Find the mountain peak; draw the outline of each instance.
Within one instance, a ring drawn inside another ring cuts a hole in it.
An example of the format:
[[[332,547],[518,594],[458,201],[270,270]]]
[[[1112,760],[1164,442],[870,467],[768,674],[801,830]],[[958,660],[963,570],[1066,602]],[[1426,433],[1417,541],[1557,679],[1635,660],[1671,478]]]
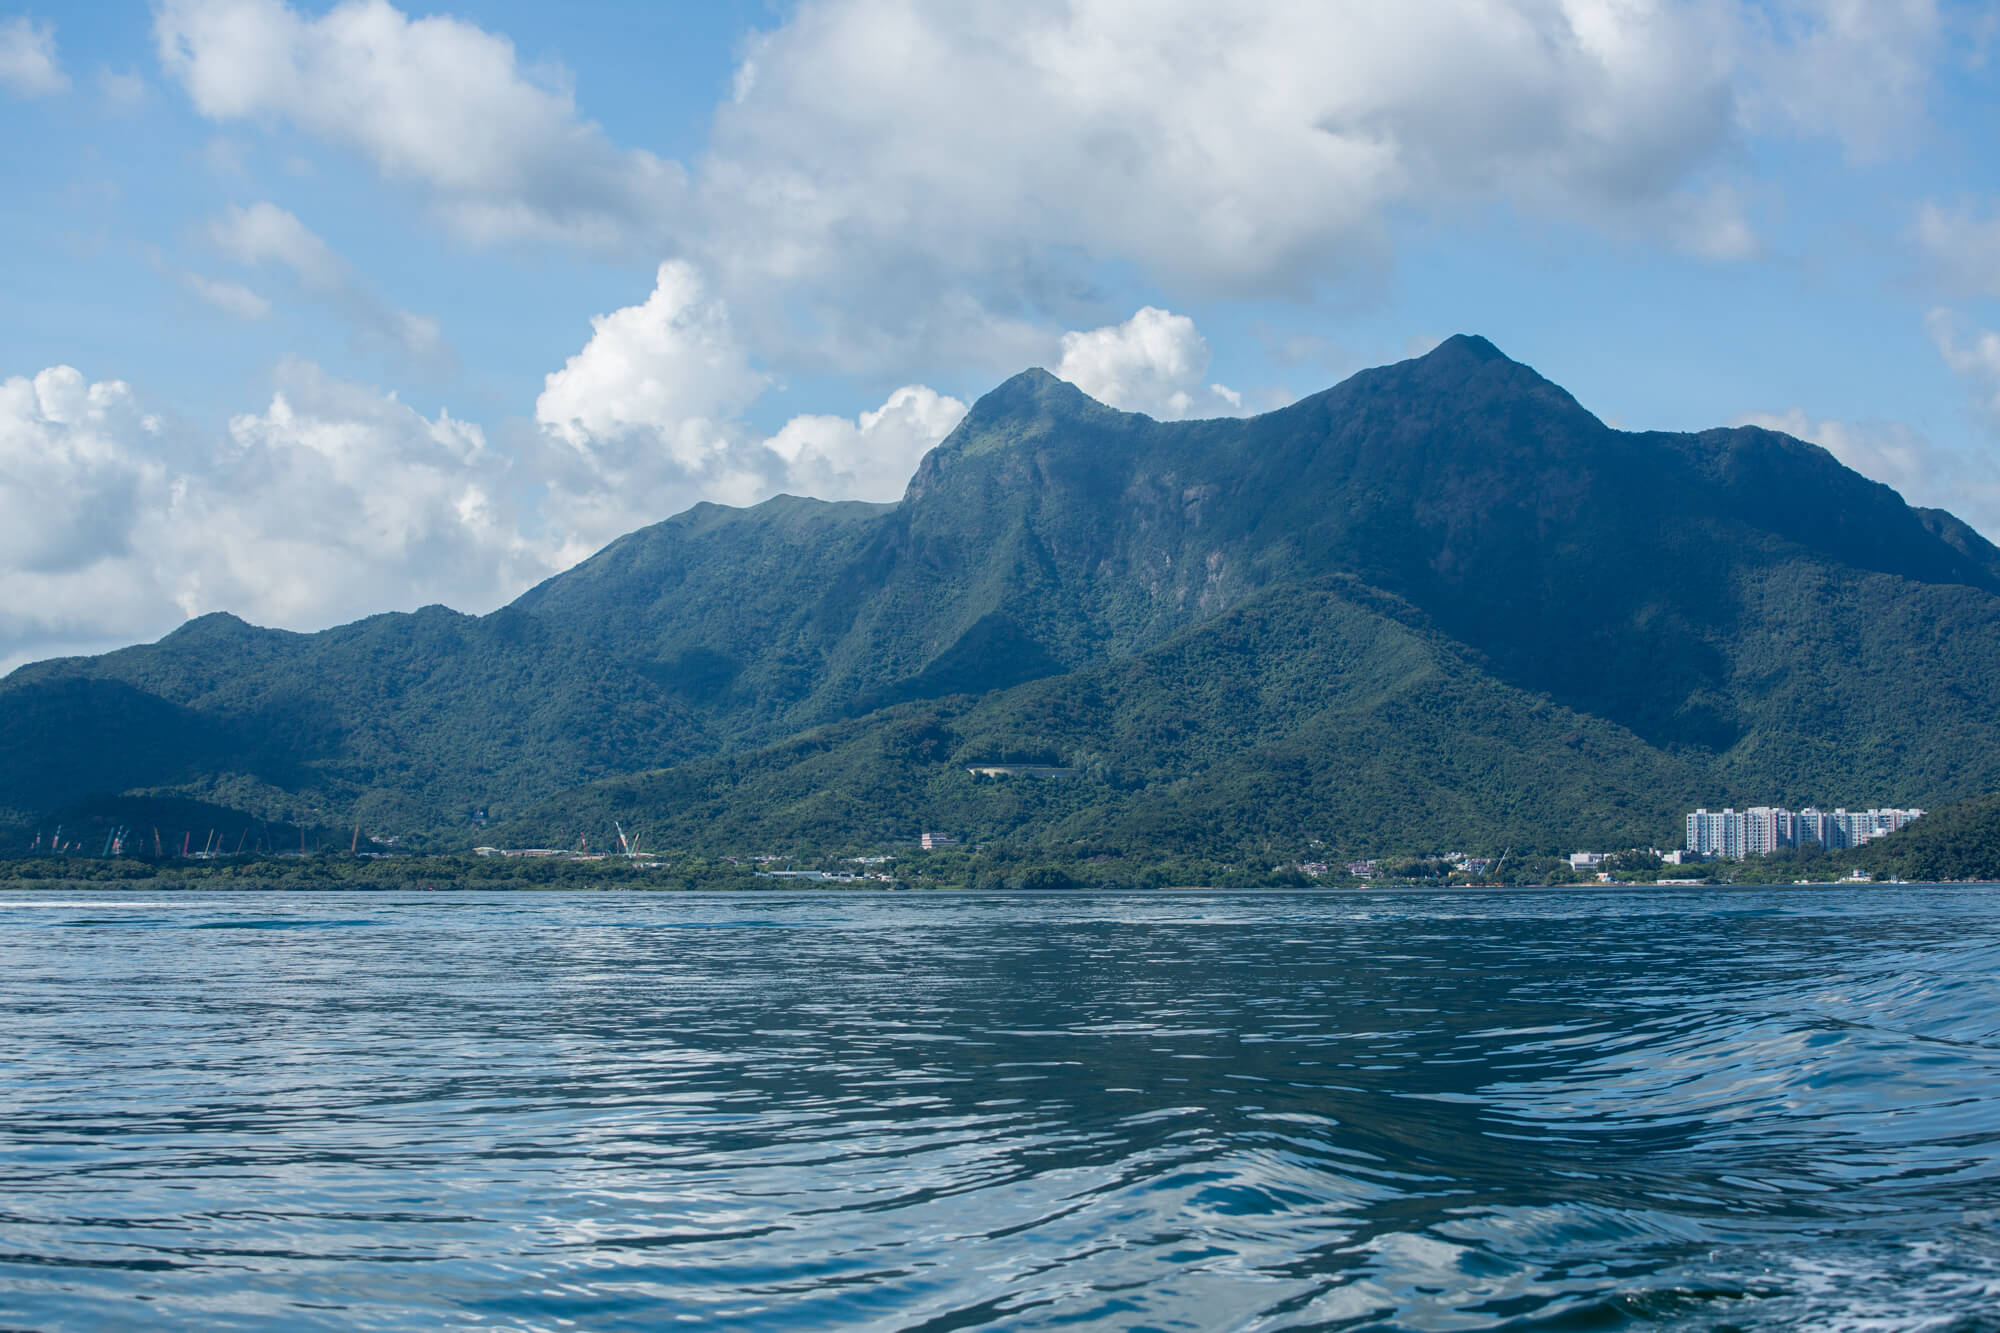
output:
[[[214,640],[226,640],[260,632],[260,627],[253,625],[230,612],[217,610],[192,617],[166,635],[166,639],[207,641]]]
[[[1440,362],[1467,361],[1475,363],[1506,362],[1511,360],[1488,339],[1480,335],[1460,333],[1446,339],[1419,360]]]
[[[1041,367],[1031,367],[1016,374],[977,400],[968,416],[968,420],[980,416],[1003,417],[1039,416],[1062,411],[1074,411],[1086,405],[1101,405],[1078,388]]]
[[[1346,392],[1399,395],[1440,395],[1466,405],[1477,404],[1480,411],[1494,411],[1503,400],[1535,400],[1546,410],[1570,420],[1572,425],[1603,427],[1572,395],[1525,363],[1510,358],[1488,339],[1474,334],[1457,334],[1442,341],[1428,353],[1391,365],[1361,371],[1326,394],[1334,397]]]
[[[1046,436],[1059,425],[1094,419],[1124,418],[1128,415],[1107,407],[1072,384],[1037,366],[1016,374],[979,398],[954,430],[926,460],[926,466],[940,453],[980,454]],[[911,485],[921,492],[924,468]]]

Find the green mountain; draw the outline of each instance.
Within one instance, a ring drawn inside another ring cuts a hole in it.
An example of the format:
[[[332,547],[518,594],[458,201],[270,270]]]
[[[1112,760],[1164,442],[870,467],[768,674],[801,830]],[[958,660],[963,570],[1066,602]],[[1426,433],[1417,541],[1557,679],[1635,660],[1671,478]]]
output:
[[[1166,423],[1109,409],[1042,371],[1023,372],[981,399],[891,506],[780,498],[744,511],[704,505],[622,539],[487,618],[433,608],[300,636],[211,615],[148,647],[21,668],[0,685],[0,807],[32,820],[91,794],[191,796],[256,815],[466,843],[471,810],[513,820],[509,836],[600,836],[613,816],[713,850],[872,844],[931,824],[966,836],[1054,846],[1225,848],[1248,840],[1316,838],[1338,850],[1677,841],[1677,814],[1699,802],[1940,803],[2000,784],[2000,552],[1950,514],[1913,508],[1812,445],[1754,427],[1681,435],[1611,431],[1559,388],[1477,338],[1455,337],[1424,358],[1365,372],[1288,408],[1251,419]],[[975,779],[965,768],[1013,758],[1078,770],[1066,778]]]
[[[1990,794],[1935,809],[1892,837],[1875,840],[1842,858],[1881,876],[1920,881],[2000,882],[2000,795]]]
[[[923,828],[988,840],[1019,840],[1072,854],[1214,856],[1321,844],[1360,856],[1458,842],[1496,848],[1609,837],[1624,846],[1656,837],[1664,793],[1697,788],[1699,767],[1648,746],[1626,730],[1497,681],[1406,604],[1345,578],[1273,588],[1144,652],[1005,690],[916,703],[812,729],[769,746],[596,784],[554,797],[508,829],[517,842],[573,842],[578,831],[622,823],[655,844],[717,854],[745,848],[794,853],[866,847]],[[986,777],[972,769],[1003,764],[1059,766],[1058,774]]]

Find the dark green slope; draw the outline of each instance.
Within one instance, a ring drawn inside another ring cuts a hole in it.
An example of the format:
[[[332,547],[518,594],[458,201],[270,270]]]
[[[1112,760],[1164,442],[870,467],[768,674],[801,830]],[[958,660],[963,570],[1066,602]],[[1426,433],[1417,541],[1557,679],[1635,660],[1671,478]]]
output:
[[[362,819],[397,832],[453,829],[475,805],[511,812],[575,784],[706,755],[725,755],[947,695],[1055,698],[1258,599],[1333,581],[1390,595],[1486,682],[1609,724],[1693,775],[1689,799],[1938,802],[2000,784],[2000,552],[1949,514],[1914,509],[1813,446],[1755,428],[1673,435],[1612,432],[1562,390],[1479,339],[1456,337],[1420,359],[1366,372],[1289,408],[1248,420],[1166,423],[1108,409],[1040,370],[1021,374],[986,396],[922,464],[899,505],[834,504],[784,497],[744,511],[705,505],[627,537],[488,618],[430,609],[301,637],[211,616],[148,648],[26,668],[0,683],[0,803],[48,810],[85,794],[157,789],[237,804],[268,817]],[[1255,745],[1219,709],[1199,719],[1217,772]],[[1114,802],[1055,814],[1106,831],[1131,812]],[[1452,724],[1469,735],[1488,724],[1467,701]],[[1281,729],[1288,743],[1308,744],[1304,712]],[[1384,736],[1385,764],[1421,753]],[[1105,745],[1137,743],[1099,727]]]
[[[2000,882],[2000,794],[1988,794],[1937,809],[1890,837],[1879,839],[1843,857],[1882,876],[1918,881]]]
[[[928,828],[980,840],[1013,840],[1033,846],[1220,855],[1262,845],[1303,852],[1316,837],[1334,854],[1418,848],[1564,845],[1576,841],[1657,842],[1669,837],[1683,803],[1704,790],[1700,769],[1621,730],[1496,682],[1400,601],[1343,579],[1277,588],[1137,656],[998,693],[903,706],[814,730],[764,749],[592,785],[548,803],[502,833],[517,840],[573,843],[579,832],[600,839],[616,819],[656,843],[723,853],[865,846]],[[967,767],[1002,762],[1073,765],[1070,778],[977,778]]]
[[[259,629],[220,613],[194,620],[157,644],[90,659],[64,659],[23,667],[0,685],[0,735],[7,742],[0,771],[0,806],[25,816],[62,807],[85,796],[167,790],[209,799],[265,819],[348,823],[399,833],[464,827],[472,808],[527,801],[580,780],[687,757],[708,748],[699,726],[666,690],[515,611],[474,619],[436,606],[410,615],[381,616],[311,636]]]
[[[768,726],[822,685],[830,652],[852,618],[839,604],[874,591],[855,571],[893,506],[819,501],[782,495],[746,511],[703,503],[678,516],[621,538],[587,561],[528,592],[513,607],[552,634],[572,638],[656,684],[725,734]]]

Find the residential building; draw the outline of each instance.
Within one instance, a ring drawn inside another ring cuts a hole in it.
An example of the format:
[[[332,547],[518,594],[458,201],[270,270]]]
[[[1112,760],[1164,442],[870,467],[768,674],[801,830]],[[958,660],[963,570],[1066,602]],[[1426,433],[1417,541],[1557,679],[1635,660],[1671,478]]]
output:
[[[1924,813],[1919,809],[1877,808],[1852,813],[1841,807],[1829,812],[1810,805],[1796,812],[1780,807],[1757,807],[1739,812],[1730,807],[1715,813],[1703,808],[1686,815],[1686,848],[1690,854],[1734,859],[1767,854],[1789,847],[1813,847],[1835,850],[1859,847],[1874,839],[1898,831]]]

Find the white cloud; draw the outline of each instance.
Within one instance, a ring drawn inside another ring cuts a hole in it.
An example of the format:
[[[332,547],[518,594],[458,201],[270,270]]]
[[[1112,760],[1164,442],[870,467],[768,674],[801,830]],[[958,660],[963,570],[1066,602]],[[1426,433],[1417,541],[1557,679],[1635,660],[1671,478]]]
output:
[[[1986,296],[2000,296],[2000,216],[1980,216],[1968,207],[1947,209],[1933,201],[1921,205],[1911,234],[1932,268],[1949,284],[1959,291]]]
[[[879,409],[862,413],[853,421],[838,416],[803,415],[792,418],[764,445],[785,462],[784,490],[824,498],[891,500],[902,495],[924,454],[946,437],[968,411],[967,404],[918,384],[896,389]]]
[[[310,365],[295,364],[282,371],[282,386],[264,412],[232,418],[228,444],[215,459],[223,485],[192,492],[188,508],[206,511],[200,559],[187,559],[177,594],[186,612],[249,605],[277,624],[315,624],[372,613],[386,606],[439,601],[486,610],[549,572],[545,554],[521,536],[498,499],[508,466],[488,449],[482,429],[443,412],[430,420],[392,398],[329,379]]]
[[[290,270],[304,289],[344,318],[360,343],[399,366],[411,365],[433,376],[447,375],[458,366],[456,355],[445,339],[437,319],[390,307],[331,247],[290,212],[266,201],[246,208],[232,206],[209,224],[209,239],[218,251],[248,268],[277,264]]]
[[[876,372],[948,365],[1010,370],[1054,329],[1104,317],[1098,280],[1108,263],[1187,294],[1294,299],[1377,275],[1393,252],[1394,217],[1454,213],[1498,201],[1535,216],[1569,218],[1722,262],[1759,254],[1740,153],[1746,134],[1826,133],[1871,152],[1919,121],[1941,30],[1932,0],[1445,0],[1421,5],[1328,5],[1316,0],[1219,7],[1202,0],[1042,0],[938,6],[910,0],[807,0],[750,43],[691,182],[678,164],[610,142],[559,75],[524,66],[510,41],[457,18],[410,18],[384,0],[349,0],[315,16],[277,0],[166,0],[155,23],[162,60],[203,114],[222,122],[276,117],[365,154],[385,176],[419,183],[460,233],[476,238],[537,237],[683,256],[698,264],[748,340],[775,365]]]
[[[1981,411],[1990,426],[2000,429],[2000,334],[1990,330],[1969,330],[1961,316],[1950,310],[1939,308],[1931,311],[1926,318],[1926,327],[1947,367],[1967,382],[1972,389]]]
[[[1223,9],[1195,0],[941,7],[891,0],[802,5],[794,20],[753,47],[738,101],[721,109],[706,186],[728,214],[754,217],[776,235],[751,234],[740,261],[784,272],[836,268],[841,246],[895,237],[918,246],[920,262],[999,274],[1053,247],[1134,259],[1160,278],[1208,289],[1283,295],[1380,254],[1386,207],[1497,195],[1538,207],[1649,208],[1673,197],[1733,133],[1731,83],[1704,31],[1672,9],[1641,3],[1495,3],[1485,0],[1389,7],[1284,3]]]
[[[241,319],[254,321],[269,317],[271,306],[267,300],[242,284],[229,280],[213,279],[191,272],[181,274],[182,282],[199,298],[220,310]]]
[[[1398,218],[1457,215],[1498,202],[1534,217],[1568,219],[1722,263],[1762,254],[1753,205],[1767,198],[1745,174],[1745,141],[1754,134],[1827,134],[1869,152],[1913,128],[1938,46],[1929,4],[1911,0],[1444,0],[1422,5],[1329,5],[1313,0],[1219,7],[1200,0],[1042,0],[1029,4],[924,5],[913,0],[810,0],[750,45],[696,174],[686,241],[762,349],[781,363],[873,370],[947,358],[1002,370],[1019,363],[1023,322],[1072,326],[1104,315],[1098,283],[1108,263],[1187,296],[1300,300],[1338,289],[1365,291],[1392,259]],[[1815,101],[1815,81],[1856,69]]]
[[[1163,419],[1242,414],[1242,395],[1220,384],[1203,384],[1211,357],[1210,347],[1190,318],[1148,305],[1122,324],[1065,333],[1061,339],[1062,356],[1055,373],[1106,405]]]
[[[710,293],[698,271],[682,260],[660,265],[654,290],[644,302],[592,319],[593,337],[563,368],[548,375],[534,413],[549,447],[538,470],[550,477],[545,516],[566,541],[566,552],[578,557],[625,531],[679,511],[699,499],[746,505],[785,491],[832,499],[892,500],[901,493],[922,454],[941,440],[965,413],[965,404],[920,385],[899,388],[880,408],[853,419],[820,415],[795,417],[767,439],[741,418],[773,383],[771,375],[757,368],[733,324],[729,307]]]
[[[1897,422],[1855,423],[1813,418],[1797,407],[1782,413],[1760,412],[1743,415],[1736,424],[1758,426],[1819,444],[1850,469],[1893,488],[1911,504],[1946,509],[1974,526],[1991,540],[2000,541],[2000,474],[1988,459],[1941,448],[1910,426]]]
[[[217,121],[281,118],[366,156],[385,176],[423,185],[454,229],[479,241],[551,237],[601,247],[626,247],[653,234],[681,187],[680,169],[646,152],[616,148],[598,126],[579,117],[572,93],[558,73],[522,69],[511,42],[459,19],[441,16],[412,19],[383,0],[347,0],[321,15],[308,15],[279,0],[166,0],[156,12],[155,35],[162,65],[184,86],[200,113]]]
[[[0,660],[14,664],[65,647],[156,637],[186,616],[224,608],[261,623],[311,629],[391,608],[441,601],[477,611],[499,604],[553,570],[547,549],[522,538],[500,499],[507,471],[476,427],[442,414],[428,419],[393,399],[330,380],[310,365],[293,364],[265,411],[235,417],[221,436],[172,427],[144,411],[132,389],[117,381],[94,382],[64,366],[0,382],[0,606]]]
[[[210,224],[209,235],[217,250],[247,266],[259,266],[276,261],[292,269],[301,280],[320,291],[337,288],[346,281],[346,266],[323,240],[304,226],[295,215],[268,202],[260,202],[249,208],[232,207]]]
[[[968,410],[964,403],[919,384],[900,387],[877,409],[856,416],[800,415],[765,437],[742,420],[772,383],[737,333],[729,306],[710,292],[700,273],[684,260],[662,264],[647,300],[593,319],[591,340],[563,368],[548,375],[534,415],[547,445],[534,470],[550,478],[546,514],[577,556],[633,527],[662,518],[701,498],[744,505],[784,491],[830,499],[893,500],[901,494],[922,455],[944,438]],[[1240,414],[1242,396],[1206,379],[1211,350],[1190,318],[1148,306],[1121,324],[1063,334],[1057,374],[1108,404],[1165,418]]]
[[[142,445],[158,426],[141,414],[127,385],[114,381],[91,384],[70,366],[48,368],[30,379],[17,376],[0,383],[0,511],[0,569],[39,576],[68,574],[104,558],[114,558],[129,552],[131,527],[144,499],[163,490],[166,475]]]
[[[1756,76],[1746,80],[1746,118],[1754,128],[1781,125],[1816,134],[1828,132],[1840,138],[1857,157],[1876,157],[1913,132],[1925,117],[1930,75],[1941,56],[1945,29],[1936,0],[1773,0],[1765,5],[1745,5],[1744,63]]]
[[[16,97],[35,98],[62,93],[71,86],[59,63],[53,25],[45,21],[37,22],[24,15],[0,19],[0,86]]]
[[[750,368],[747,352],[733,330],[726,306],[707,292],[697,270],[683,261],[660,264],[654,290],[644,303],[593,318],[593,338],[560,370],[549,374],[536,405],[536,420],[577,449],[643,432],[671,435],[677,459],[694,467],[715,450],[715,426],[746,409],[770,383],[769,377]]]

